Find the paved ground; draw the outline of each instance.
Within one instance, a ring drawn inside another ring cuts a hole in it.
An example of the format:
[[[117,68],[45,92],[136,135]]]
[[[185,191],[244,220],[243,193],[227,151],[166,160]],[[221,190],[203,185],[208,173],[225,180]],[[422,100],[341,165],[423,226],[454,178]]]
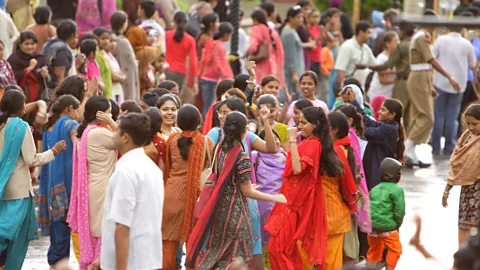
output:
[[[404,270],[419,269],[434,269],[424,265],[425,261],[413,248],[408,246],[409,239],[413,234],[415,229],[413,222],[413,218],[416,214],[420,214],[424,220],[423,225],[422,240],[427,249],[437,257],[441,263],[448,267],[452,265],[453,261],[452,255],[458,249],[457,240],[457,223],[458,203],[460,188],[456,187],[453,190],[449,200],[450,208],[443,208],[441,205],[441,199],[449,164],[447,157],[440,156],[435,158],[433,166],[428,169],[404,169],[402,179],[400,184],[404,189],[406,193],[406,202],[407,208],[405,221],[400,230],[402,243],[404,248],[404,252],[396,269]],[[49,269],[46,259],[46,254],[48,247],[48,238],[42,238],[41,240],[33,242],[30,247],[23,269]],[[424,147],[416,150],[428,158],[428,147]],[[75,269],[79,266],[72,257],[72,265]]]

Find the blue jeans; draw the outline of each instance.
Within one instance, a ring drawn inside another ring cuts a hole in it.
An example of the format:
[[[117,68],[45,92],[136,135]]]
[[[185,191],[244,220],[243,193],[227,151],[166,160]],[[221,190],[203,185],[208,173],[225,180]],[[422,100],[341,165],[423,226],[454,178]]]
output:
[[[454,149],[456,141],[458,129],[458,117],[460,112],[463,93],[454,94],[443,91],[435,86],[435,89],[439,95],[434,102],[434,125],[431,138],[432,146],[432,153],[440,153],[441,148],[440,141],[443,134],[445,138],[445,142],[444,153],[452,153]]]
[[[216,98],[216,90],[217,82],[208,80],[200,79],[200,90],[202,95],[203,105],[202,115],[204,119],[211,105],[212,105]]]

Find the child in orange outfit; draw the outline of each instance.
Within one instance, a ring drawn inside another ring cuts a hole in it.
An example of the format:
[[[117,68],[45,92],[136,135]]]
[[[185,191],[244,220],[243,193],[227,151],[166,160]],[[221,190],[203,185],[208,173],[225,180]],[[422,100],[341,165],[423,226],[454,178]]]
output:
[[[368,236],[368,242],[370,247],[367,254],[367,262],[369,266],[375,266],[375,264],[381,261],[385,246],[389,249],[386,256],[387,270],[394,269],[402,253],[402,246],[399,238],[398,229],[403,222],[405,214],[405,202],[403,189],[398,185],[401,175],[402,164],[396,160],[391,158],[385,158],[381,164],[380,171],[381,183],[379,184],[370,191],[371,214],[372,226],[373,230]]]

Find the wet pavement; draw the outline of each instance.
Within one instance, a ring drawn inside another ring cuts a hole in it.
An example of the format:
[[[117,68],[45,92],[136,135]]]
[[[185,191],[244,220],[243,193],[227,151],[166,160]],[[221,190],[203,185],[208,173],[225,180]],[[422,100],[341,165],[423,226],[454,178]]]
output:
[[[400,185],[405,189],[406,205],[406,214],[403,225],[400,229],[401,240],[403,247],[403,254],[398,264],[396,269],[404,270],[421,269],[442,269],[439,267],[433,267],[427,264],[425,260],[415,249],[408,245],[409,241],[415,230],[413,219],[416,214],[422,215],[423,221],[423,229],[421,237],[424,245],[445,267],[450,268],[453,263],[453,254],[458,248],[457,224],[458,216],[458,203],[460,191],[460,187],[454,187],[451,192],[448,208],[442,208],[441,201],[449,166],[448,157],[443,156],[439,156],[434,158],[432,167],[425,169],[404,169]],[[23,269],[38,269],[45,270],[49,269],[46,258],[49,242],[47,237],[31,243]],[[428,146],[417,148],[418,154],[428,159]],[[78,265],[73,257],[70,259],[73,269],[77,269]]]

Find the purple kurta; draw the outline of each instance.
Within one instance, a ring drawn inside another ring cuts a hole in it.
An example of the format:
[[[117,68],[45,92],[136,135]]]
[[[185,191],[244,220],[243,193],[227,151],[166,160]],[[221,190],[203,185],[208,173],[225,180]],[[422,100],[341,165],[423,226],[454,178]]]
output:
[[[278,194],[284,180],[282,176],[285,168],[286,156],[280,149],[276,154],[269,154],[254,152],[252,154],[252,161],[254,162],[256,170],[257,182],[260,191],[269,194]],[[263,201],[258,201],[258,206],[260,214],[262,244],[267,246],[270,236],[270,234],[264,230],[265,224],[275,203]]]

